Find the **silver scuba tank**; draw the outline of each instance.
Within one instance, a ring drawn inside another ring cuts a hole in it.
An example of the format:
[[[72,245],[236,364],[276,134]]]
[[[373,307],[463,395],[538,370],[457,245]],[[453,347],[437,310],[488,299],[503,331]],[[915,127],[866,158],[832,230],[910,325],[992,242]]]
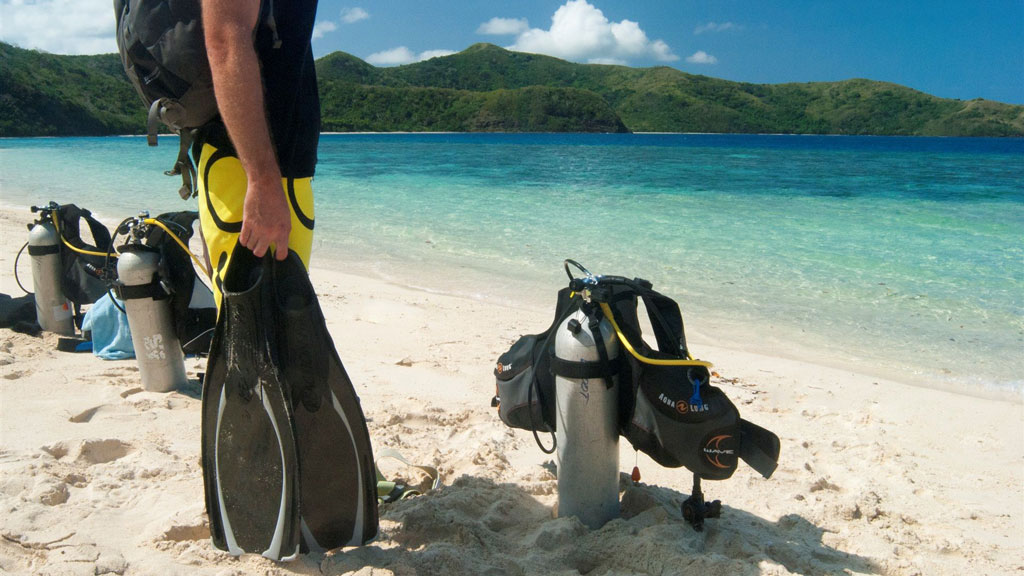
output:
[[[160,277],[160,255],[158,251],[145,245],[142,240],[140,223],[132,231],[133,239],[121,247],[117,267],[119,283],[117,292],[124,302],[134,349],[144,390],[148,391],[167,392],[187,383],[181,346],[175,331],[169,296],[170,288]]]
[[[620,515],[619,490],[618,409],[618,377],[612,376],[613,384],[609,389],[604,378],[567,378],[556,373],[556,414],[558,517],[575,516],[593,530]],[[586,313],[582,310],[570,315],[556,330],[555,357],[570,362],[598,362],[600,357]],[[618,356],[618,343],[613,329],[607,319],[601,318],[599,330],[610,363]]]
[[[41,212],[39,219],[30,229],[28,243],[28,252],[31,258],[34,293],[37,321],[43,330],[63,335],[73,335],[75,331],[72,306],[63,293],[61,286],[62,268],[60,256],[60,237],[51,219],[52,210],[56,210],[57,206],[51,203],[50,207],[41,208],[33,206],[32,212]]]

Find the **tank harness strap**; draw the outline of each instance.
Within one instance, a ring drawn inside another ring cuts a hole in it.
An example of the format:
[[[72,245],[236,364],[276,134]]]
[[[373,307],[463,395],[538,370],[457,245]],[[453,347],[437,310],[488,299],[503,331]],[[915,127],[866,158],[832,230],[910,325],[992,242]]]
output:
[[[559,358],[552,351],[550,355],[550,369],[553,374],[571,379],[582,379],[605,378],[610,374],[614,375],[618,373],[620,369],[620,363],[618,357],[610,362],[610,366],[606,366],[606,363],[601,361],[572,361]],[[605,369],[610,367],[610,373]]]
[[[605,381],[607,390],[614,386],[613,373],[604,341],[603,335],[600,329],[601,314],[599,312],[597,307],[590,307],[586,311],[589,321],[589,329],[594,339],[599,358],[599,362],[603,369],[603,377]]]
[[[61,253],[59,244],[34,246],[30,244],[28,247],[28,252],[30,256],[41,256]]]
[[[156,300],[161,300],[169,298],[169,292],[160,281],[159,274],[154,272],[153,280],[149,283],[140,285],[131,285],[117,284],[114,288],[115,294],[122,300],[131,300],[149,298]]]

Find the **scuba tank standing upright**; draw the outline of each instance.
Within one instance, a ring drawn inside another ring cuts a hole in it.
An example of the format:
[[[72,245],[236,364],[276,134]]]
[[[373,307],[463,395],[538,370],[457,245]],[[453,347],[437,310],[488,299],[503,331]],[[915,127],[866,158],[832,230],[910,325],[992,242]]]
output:
[[[160,252],[144,244],[148,226],[144,221],[150,217],[144,211],[138,218],[130,219],[122,226],[128,228],[129,240],[120,247],[117,269],[119,281],[116,291],[124,303],[143,386],[147,391],[166,392],[186,383],[183,354],[176,332],[171,308],[169,284],[160,278]]]
[[[552,360],[552,370],[555,374],[558,510],[558,517],[575,516],[592,529],[600,528],[609,520],[619,517],[618,384],[609,367],[614,364],[618,354],[618,344],[614,331],[595,305],[586,304],[560,324],[555,335],[555,356]]]
[[[59,207],[52,201],[48,206],[42,207],[32,206],[30,211],[39,213],[38,219],[30,228],[28,244],[28,252],[31,257],[35,304],[38,323],[43,330],[63,335],[73,335],[75,331],[72,307],[61,288],[62,266],[60,255],[60,237],[52,220]]]

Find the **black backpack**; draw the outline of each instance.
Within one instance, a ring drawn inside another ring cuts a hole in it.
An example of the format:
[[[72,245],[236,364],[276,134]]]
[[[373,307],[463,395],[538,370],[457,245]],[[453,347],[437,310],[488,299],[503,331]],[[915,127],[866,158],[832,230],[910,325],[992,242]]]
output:
[[[581,299],[568,288],[563,288],[558,292],[554,320],[546,330],[537,334],[523,336],[513,344],[509,350],[499,356],[494,372],[496,383],[495,395],[490,404],[496,409],[501,420],[509,427],[533,431],[540,449],[546,453],[553,453],[556,447],[553,440],[551,448],[546,448],[539,439],[538,432],[552,433],[556,430],[554,377],[551,371],[551,362],[553,358],[555,329],[572,313],[580,307]]]
[[[145,237],[145,244],[160,251],[163,264],[167,271],[166,280],[171,286],[170,298],[176,333],[185,355],[208,353],[216,321],[216,310],[211,290],[199,280],[191,260],[191,255],[180,248],[161,227],[151,227]],[[181,211],[159,215],[156,219],[164,223],[186,246],[193,235],[193,224],[198,218],[198,211]],[[205,301],[210,305],[201,305],[197,300]],[[200,298],[199,292],[206,294]]]
[[[126,74],[148,108],[147,125],[147,141],[150,146],[157,146],[157,131],[161,122],[180,136],[179,153],[173,168],[164,174],[182,176],[182,185],[178,192],[184,200],[196,196],[196,172],[188,152],[194,137],[194,131],[214,119],[218,114],[202,25],[200,0],[113,0],[116,22],[116,40]],[[266,0],[261,7],[261,21],[274,32],[275,46],[279,45],[273,13],[273,0]]]
[[[63,240],[60,245],[60,255],[63,272],[61,280],[61,288],[64,294],[75,306],[76,323],[80,326],[80,306],[93,303],[108,292],[108,286],[99,271],[106,269],[110,261],[106,256],[111,244],[111,236],[109,230],[93,216],[89,210],[80,208],[72,203],[58,207],[59,232]],[[85,220],[94,244],[87,243],[82,237],[81,221]]]
[[[146,214],[125,219],[115,230],[114,240],[120,235],[130,235],[118,249],[122,254],[127,250],[141,250],[159,254],[158,269],[148,283],[128,285],[116,280],[110,283],[115,295],[122,300],[150,299],[155,300],[168,300],[175,333],[181,345],[183,353],[200,355],[208,352],[216,321],[216,310],[212,290],[199,279],[193,266],[193,254],[186,248],[194,233],[193,226],[198,217],[197,211],[180,211],[162,214],[151,220]]]
[[[555,374],[570,378],[607,378],[616,373],[619,383],[619,433],[635,447],[666,468],[686,467],[701,479],[720,480],[731,477],[741,459],[768,478],[774,470],[779,456],[779,439],[772,433],[741,418],[738,411],[722,390],[710,384],[709,363],[693,360],[687,348],[682,317],[677,302],[653,289],[650,281],[614,276],[592,276],[575,279],[569,271],[568,263],[586,270],[574,262],[566,261],[571,285],[559,292],[555,323],[541,334],[524,336],[499,358],[495,371],[498,394],[492,402],[506,426],[540,432],[555,430]],[[618,361],[604,367],[555,359],[553,331],[569,313],[582,308],[595,325],[604,317],[612,321],[622,345]],[[643,339],[636,307],[642,301],[647,312],[657,347],[650,347]]]
[[[84,318],[81,307],[95,302],[108,292],[108,279],[116,275],[110,253],[112,237],[108,229],[93,216],[89,210],[80,208],[73,204],[61,205],[51,201],[48,205],[40,207],[32,206],[32,212],[39,212],[38,221],[28,224],[29,231],[39,224],[51,224],[59,238],[58,244],[50,246],[32,246],[26,243],[23,249],[27,247],[30,256],[58,254],[60,262],[60,289],[65,298],[71,302],[75,326],[80,328]],[[82,219],[92,239],[92,245],[82,238]],[[15,276],[20,286],[16,269]]]

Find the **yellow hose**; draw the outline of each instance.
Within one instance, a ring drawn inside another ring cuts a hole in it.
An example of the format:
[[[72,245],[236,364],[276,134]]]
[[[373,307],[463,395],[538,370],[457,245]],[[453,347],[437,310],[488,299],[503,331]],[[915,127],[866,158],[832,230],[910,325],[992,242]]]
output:
[[[151,218],[147,218],[142,221],[146,224],[154,225],[165,231],[179,246],[183,250],[189,255],[201,271],[205,273],[208,279],[211,277],[211,273],[204,264],[191,251],[186,244],[161,221]],[[93,256],[117,258],[119,254],[113,250],[109,253],[86,250],[71,245],[64,237],[60,229],[59,221],[57,217],[56,211],[51,212],[51,218],[59,237],[64,244],[71,250],[81,254]]]
[[[85,250],[71,245],[64,237],[61,231],[56,211],[52,211],[51,216],[55,229],[62,242],[71,250],[86,255],[104,257],[109,255],[105,252],[100,252]],[[112,252],[109,256],[117,258],[118,254]]]
[[[162,222],[156,219],[148,218],[143,220],[144,223],[158,226],[163,230],[187,253],[188,253],[197,266],[206,274],[207,278],[211,278],[211,273],[201,261],[190,250],[187,245]]]
[[[607,303],[601,302],[599,304],[605,316],[611,324],[623,346],[638,360],[643,363],[654,365],[671,366],[701,366],[710,368],[714,365],[710,362],[688,359],[662,359],[650,358],[643,356],[636,351],[615,321],[611,308]]]

